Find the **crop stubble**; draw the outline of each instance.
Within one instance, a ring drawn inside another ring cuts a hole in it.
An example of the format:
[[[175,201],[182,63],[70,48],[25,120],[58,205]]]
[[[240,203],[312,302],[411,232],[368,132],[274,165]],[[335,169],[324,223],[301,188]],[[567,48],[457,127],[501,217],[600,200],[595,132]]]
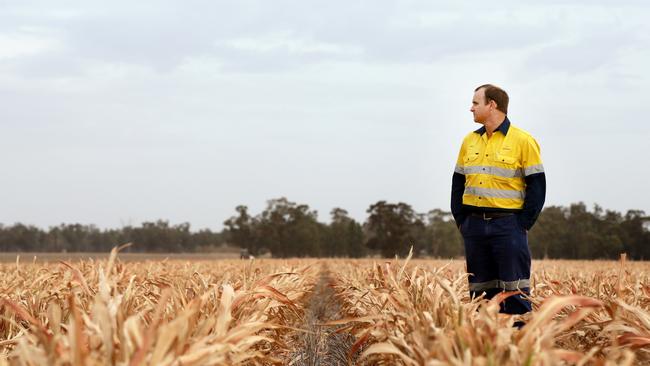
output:
[[[390,365],[522,365],[591,364],[598,365],[645,364],[649,363],[650,329],[650,282],[647,262],[565,261],[535,261],[532,282],[533,313],[523,318],[527,325],[519,331],[511,325],[518,319],[497,313],[500,297],[491,301],[469,298],[463,261],[403,260],[326,260],[322,259],[185,261],[181,260],[122,262],[114,251],[108,259],[69,262],[0,264],[0,365],[203,365],[248,364],[337,365],[347,364]]]

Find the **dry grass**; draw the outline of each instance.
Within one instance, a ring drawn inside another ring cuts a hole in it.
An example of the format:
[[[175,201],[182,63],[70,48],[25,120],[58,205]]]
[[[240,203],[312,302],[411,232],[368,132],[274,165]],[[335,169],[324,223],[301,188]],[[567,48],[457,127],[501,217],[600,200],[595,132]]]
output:
[[[202,365],[281,363],[281,355],[289,352],[285,339],[292,330],[283,326],[298,322],[302,315],[302,298],[311,288],[318,270],[297,262],[234,261],[204,262],[163,262],[123,263],[115,260],[115,251],[109,260],[37,265],[33,264],[1,265],[0,332],[0,364],[41,365]]]
[[[57,252],[0,252],[0,263],[15,263],[18,258],[21,263],[37,263],[48,262],[90,260],[107,260],[111,254],[103,252],[71,252],[67,253]],[[181,260],[193,260],[191,261],[204,260],[237,259],[240,258],[240,252],[238,248],[228,247],[216,252],[202,253],[120,253],[119,257],[122,262],[146,261]]]
[[[519,318],[498,313],[498,305],[509,293],[489,301],[469,299],[465,272],[462,263],[402,262],[394,261],[373,263],[364,266],[343,261],[337,264],[339,279],[336,289],[345,309],[350,331],[358,338],[357,347],[365,347],[362,357],[367,364],[434,365],[544,365],[575,364],[614,365],[647,364],[649,360],[650,328],[650,283],[648,263],[638,263],[545,261],[536,263],[531,297],[535,312],[523,318],[527,324],[520,330],[511,326]]]
[[[122,262],[115,251],[106,259],[68,262],[0,264],[0,365],[212,365],[235,364],[342,364],[344,357],[356,364],[407,365],[623,365],[650,363],[650,263],[642,262],[535,261],[531,298],[535,311],[523,319],[528,324],[520,330],[511,326],[517,318],[498,313],[498,304],[507,294],[490,301],[469,299],[463,261],[383,260],[253,260],[186,261],[178,260]]]

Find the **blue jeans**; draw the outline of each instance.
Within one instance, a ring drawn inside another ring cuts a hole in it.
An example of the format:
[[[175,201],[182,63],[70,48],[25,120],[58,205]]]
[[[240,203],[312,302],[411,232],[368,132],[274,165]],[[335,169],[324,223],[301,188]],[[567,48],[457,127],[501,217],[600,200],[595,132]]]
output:
[[[519,224],[517,215],[500,217],[487,220],[483,218],[469,215],[460,227],[464,239],[467,270],[470,274],[469,278],[470,296],[475,297],[485,294],[487,298],[491,298],[501,291],[520,291],[527,295],[530,289],[530,279],[531,257],[527,239],[527,231]],[[506,299],[501,305],[500,312],[511,314],[521,314],[531,311],[531,304],[520,293]]]

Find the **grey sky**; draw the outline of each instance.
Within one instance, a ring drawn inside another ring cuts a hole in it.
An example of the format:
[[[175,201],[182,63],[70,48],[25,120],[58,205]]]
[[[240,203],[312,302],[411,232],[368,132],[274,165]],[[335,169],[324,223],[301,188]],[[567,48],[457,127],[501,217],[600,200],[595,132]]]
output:
[[[503,86],[511,96],[509,116],[513,123],[532,133],[541,144],[548,182],[547,205],[565,205],[580,201],[622,211],[633,208],[650,211],[650,197],[645,192],[650,125],[645,119],[650,83],[650,5],[645,1],[592,1],[500,2],[498,7],[486,2],[372,1],[111,1],[0,1],[0,161],[2,168],[0,223],[9,224],[19,221],[45,227],[63,222],[95,223],[104,228],[162,218],[217,230],[238,204],[246,204],[257,214],[268,199],[284,196],[317,209],[323,221],[333,207],[343,207],[361,221],[368,206],[380,199],[409,202],[417,211],[449,207],[450,178],[462,137],[476,127],[468,110],[474,86],[489,82]]]

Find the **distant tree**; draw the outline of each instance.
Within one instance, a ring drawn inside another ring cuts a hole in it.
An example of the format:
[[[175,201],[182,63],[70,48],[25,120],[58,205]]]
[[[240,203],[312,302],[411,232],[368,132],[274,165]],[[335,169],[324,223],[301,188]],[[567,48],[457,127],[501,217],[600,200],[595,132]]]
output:
[[[549,206],[543,210],[534,226],[529,233],[529,244],[533,257],[538,258],[570,258],[573,254],[570,248],[570,242],[568,237],[568,233],[570,229],[568,220],[567,218],[569,214],[566,208],[559,206]]]
[[[140,225],[101,230],[95,226],[76,223],[55,225],[47,230],[20,223],[7,226],[0,223],[0,251],[95,251],[106,252],[115,246],[130,242],[136,244],[124,250],[128,252],[176,252],[209,251],[225,241],[238,245],[257,255],[269,250],[274,257],[305,256],[365,256],[369,248],[389,257],[397,254],[405,256],[410,246],[414,246],[416,255],[425,254],[437,257],[455,257],[463,254],[462,239],[449,212],[437,209],[429,211],[426,215],[420,214],[404,203],[392,204],[382,200],[371,206],[363,226],[350,217],[344,209],[336,208],[331,211],[331,224],[318,223],[316,211],[310,209],[308,205],[292,202],[284,198],[268,200],[265,210],[253,217],[245,206],[237,206],[237,214],[224,222],[225,229],[221,232],[213,232],[208,229],[192,232],[189,223],[171,225],[165,220],[145,222]],[[535,258],[567,258],[572,259],[617,258],[621,252],[626,252],[631,259],[650,259],[650,218],[641,210],[629,210],[624,215],[618,212],[604,209],[597,205],[590,211],[583,202],[578,202],[567,207],[551,206],[544,209],[529,235],[530,250]]]
[[[198,251],[209,251],[215,248],[223,243],[223,235],[220,233],[214,233],[208,229],[203,229],[191,235],[192,245],[193,248]]]
[[[421,231],[423,224],[418,214],[414,211],[410,205],[401,202],[396,204],[392,204],[382,200],[370,206],[367,212],[369,215],[364,225],[367,236],[366,241],[368,248],[379,251],[385,257],[391,257],[395,255],[403,256],[407,255],[411,246],[416,246],[413,252],[418,253],[420,248],[417,245],[419,241],[416,234]]]
[[[317,212],[310,210],[308,205],[294,203],[283,197],[267,201],[267,208],[256,218],[259,228],[256,232],[258,241],[264,247],[268,248],[274,257],[285,257],[296,256],[300,257],[320,255],[320,225],[317,220]]]
[[[308,205],[297,204],[282,197],[267,201],[267,207],[263,212],[253,218],[249,215],[245,206],[238,206],[237,210],[240,215],[232,217],[224,223],[233,243],[247,249],[254,255],[264,251],[270,251],[273,257],[288,257],[293,256],[300,257],[321,255],[321,239],[323,231],[322,224],[317,221],[317,212],[310,210]]]
[[[190,251],[194,248],[190,248],[190,223],[184,223],[174,226],[170,226],[168,221],[159,220],[155,222],[143,222],[141,227],[133,228],[130,233],[132,241],[139,250],[151,252],[181,252]]]
[[[227,231],[231,242],[239,247],[247,249],[250,254],[258,255],[261,248],[259,248],[257,240],[254,236],[255,224],[254,220],[248,213],[248,206],[240,205],[236,207],[238,215],[230,218],[224,222]]]
[[[11,226],[2,228],[2,232],[0,246],[4,251],[36,251],[41,249],[44,235],[43,231],[34,226],[18,223]]]
[[[345,256],[352,257],[363,257],[366,253],[366,249],[363,242],[363,230],[360,224],[348,216],[348,212],[340,208],[334,208],[331,212],[331,221],[330,225],[325,227],[325,232],[323,242],[323,247],[321,251],[324,255],[332,257],[341,257]]]
[[[529,241],[532,254],[536,258],[594,259],[602,258],[617,259],[621,253],[626,252],[629,258],[638,259],[644,258],[641,252],[649,243],[647,231],[643,227],[644,215],[643,211],[631,211],[624,218],[620,213],[609,210],[604,210],[598,205],[594,205],[593,211],[589,211],[584,203],[580,202],[572,204],[568,207],[552,206],[545,208],[530,233]]]
[[[622,240],[622,245],[625,251],[633,258],[646,260],[650,259],[650,234],[646,228],[645,224],[650,221],[650,217],[647,217],[644,211],[638,210],[628,210],[622,219],[620,224]]]
[[[435,209],[428,212],[426,216],[427,223],[425,235],[427,239],[427,244],[425,247],[427,254],[435,257],[448,258],[464,255],[464,248],[462,238],[456,225],[451,212],[445,211],[439,209]]]

